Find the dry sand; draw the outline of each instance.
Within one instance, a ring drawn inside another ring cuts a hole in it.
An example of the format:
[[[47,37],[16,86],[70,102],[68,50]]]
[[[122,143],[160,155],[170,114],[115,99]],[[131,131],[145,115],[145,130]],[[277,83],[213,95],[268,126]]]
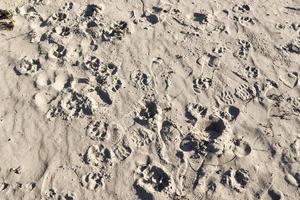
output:
[[[136,199],[225,200],[264,199],[277,200],[281,199],[294,200],[300,199],[300,81],[300,0],[205,1],[187,0],[105,0],[101,1],[77,0],[1,0],[0,29],[0,176],[0,199],[50,200]],[[12,14],[2,11],[9,10]]]

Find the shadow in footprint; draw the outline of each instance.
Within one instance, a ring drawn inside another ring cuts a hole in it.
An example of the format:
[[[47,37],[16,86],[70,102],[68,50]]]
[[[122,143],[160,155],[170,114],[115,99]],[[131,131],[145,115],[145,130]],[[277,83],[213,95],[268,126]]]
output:
[[[136,192],[136,194],[138,197],[138,199],[143,200],[152,200],[154,199],[152,194],[148,193],[145,189],[140,186],[135,182],[133,185],[134,188]]]

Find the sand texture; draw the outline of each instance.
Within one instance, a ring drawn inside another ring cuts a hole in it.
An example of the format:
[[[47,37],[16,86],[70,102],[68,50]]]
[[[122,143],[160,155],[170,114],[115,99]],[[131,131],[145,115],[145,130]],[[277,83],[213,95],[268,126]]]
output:
[[[57,0],[0,0],[0,200],[169,200],[300,200],[300,0],[254,0],[248,1],[224,0]]]

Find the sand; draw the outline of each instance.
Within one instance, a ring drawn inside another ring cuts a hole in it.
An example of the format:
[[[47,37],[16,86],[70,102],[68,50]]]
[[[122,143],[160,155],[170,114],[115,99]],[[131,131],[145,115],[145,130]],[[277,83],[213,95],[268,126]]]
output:
[[[0,128],[0,199],[50,200],[91,200],[95,199],[146,200],[150,199],[207,200],[281,199],[292,200],[300,199],[300,49],[300,0],[277,1],[267,0],[238,1],[148,0],[70,0],[1,0],[0,5]]]

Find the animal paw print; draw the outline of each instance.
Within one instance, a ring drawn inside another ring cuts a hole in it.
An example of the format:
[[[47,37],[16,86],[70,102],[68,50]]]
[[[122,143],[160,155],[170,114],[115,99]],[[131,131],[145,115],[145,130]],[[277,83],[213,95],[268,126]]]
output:
[[[255,79],[256,78],[259,76],[259,72],[258,68],[257,68],[253,66],[246,66],[244,69],[244,73],[246,76],[246,77]]]
[[[93,145],[89,147],[84,155],[84,157],[83,159],[86,164],[97,167],[103,165],[110,165],[111,163],[111,154],[109,150],[102,145],[101,144],[99,145]]]
[[[220,45],[215,46],[212,50],[213,53],[219,57],[223,56],[224,55],[226,51],[226,47],[219,44]]]
[[[38,59],[31,59],[31,60],[26,57],[24,57],[15,67],[14,69],[17,75],[34,75],[41,67],[41,65]]]
[[[241,16],[237,19],[241,25],[245,26],[254,25],[256,23],[254,18],[247,16]]]
[[[230,92],[232,91],[227,90],[223,90],[225,91],[222,91],[218,97],[217,97],[219,101],[218,100],[219,105],[221,103],[228,105],[231,105],[235,103],[235,99],[232,93]]]
[[[69,27],[65,26],[60,26],[53,28],[53,33],[55,33],[63,37],[69,36],[71,33],[71,29]]]
[[[113,80],[113,85],[112,90],[113,92],[117,92],[122,86],[122,81],[118,78],[114,79]]]
[[[52,107],[48,110],[47,117],[51,119],[52,118],[60,117],[65,120],[71,119],[74,118],[83,118],[83,117],[88,115],[92,115],[96,108],[95,104],[91,99],[84,95],[73,90],[65,90],[60,96],[56,97],[59,98],[57,105],[52,105]]]
[[[116,39],[121,40],[125,34],[128,30],[128,26],[127,22],[123,21],[115,21],[108,30],[104,31],[103,30],[102,37],[103,41],[112,41]]]
[[[230,122],[236,119],[238,116],[240,112],[240,111],[237,107],[229,105],[229,106],[227,105],[223,107],[220,112],[220,116],[224,119],[225,119]]]
[[[84,64],[85,68],[89,70],[90,70],[95,73],[98,72],[99,68],[100,70],[100,65],[102,65],[102,63],[99,58],[98,58],[95,56],[91,56]]]
[[[246,170],[241,168],[241,169],[236,170],[232,170],[232,169],[227,171],[222,175],[221,182],[222,184],[227,185],[238,192],[242,192],[242,191],[249,183],[250,179],[249,172]]]
[[[179,141],[180,136],[180,132],[177,127],[175,123],[169,120],[165,120],[162,124],[162,129],[160,131],[161,136],[163,140],[166,144],[174,144],[178,139]]]
[[[68,17],[66,13],[62,12],[57,12],[59,13],[54,13],[53,15],[49,17],[45,24],[45,25],[49,25],[47,26],[52,25],[58,23],[65,23],[67,19],[67,17]]]
[[[236,4],[232,9],[232,11],[238,13],[236,12],[243,13],[247,13],[251,10],[250,6],[246,4],[240,5]]]
[[[145,189],[149,191],[164,192],[168,193],[174,190],[173,185],[173,181],[169,175],[161,168],[147,164],[149,165],[145,165],[139,166],[137,170],[136,169],[137,184]]]
[[[251,48],[252,48],[252,46],[250,42],[243,40],[239,40],[239,42],[240,48],[237,54],[239,58],[246,59],[247,59]]]
[[[196,93],[201,93],[201,91],[205,91],[211,87],[212,85],[212,79],[208,77],[199,77],[201,78],[197,78],[193,80],[193,88]]]
[[[248,101],[246,102],[250,101],[255,98],[256,94],[256,89],[251,85],[245,84],[243,84],[239,86],[235,89],[235,96],[243,101]]]
[[[106,139],[108,135],[108,128],[109,124],[105,121],[92,121],[87,127],[86,132],[87,136],[89,136],[92,140],[97,141],[102,141]]]
[[[146,101],[144,106],[142,107],[138,113],[136,113],[136,118],[135,116],[134,121],[140,125],[141,125],[149,129],[153,129],[152,130],[156,128],[156,122],[155,124],[156,117],[158,113],[159,110],[158,109],[157,103],[154,101],[148,100],[150,101]]]
[[[148,145],[153,141],[154,141],[154,135],[151,131],[145,130],[147,129],[138,128],[138,129],[133,131],[130,135],[130,139],[138,146],[136,147],[142,147]]]
[[[100,188],[104,186],[104,178],[100,173],[92,172],[83,176],[81,180],[81,185],[87,189],[90,190],[95,191]]]
[[[40,5],[45,4],[45,1],[47,0],[29,0],[29,3],[36,5]]]
[[[69,11],[73,9],[74,5],[74,3],[72,2],[67,2],[62,6],[61,10]]]
[[[151,87],[152,83],[152,79],[149,74],[145,73],[143,73],[143,72],[139,70],[134,72],[131,75],[131,80],[133,81],[134,85],[134,87],[139,88],[143,90],[147,89],[147,88]]]
[[[193,120],[196,121],[204,117],[207,113],[207,108],[200,104],[196,103],[189,103],[186,107],[186,115],[188,118]]]
[[[124,138],[118,145],[117,143],[117,145],[113,152],[114,152],[114,153],[116,157],[119,161],[123,161],[129,157],[132,152],[132,151],[127,142]]]
[[[53,53],[53,55],[57,58],[62,58],[67,54],[67,50],[63,45],[57,44],[57,45]]]

